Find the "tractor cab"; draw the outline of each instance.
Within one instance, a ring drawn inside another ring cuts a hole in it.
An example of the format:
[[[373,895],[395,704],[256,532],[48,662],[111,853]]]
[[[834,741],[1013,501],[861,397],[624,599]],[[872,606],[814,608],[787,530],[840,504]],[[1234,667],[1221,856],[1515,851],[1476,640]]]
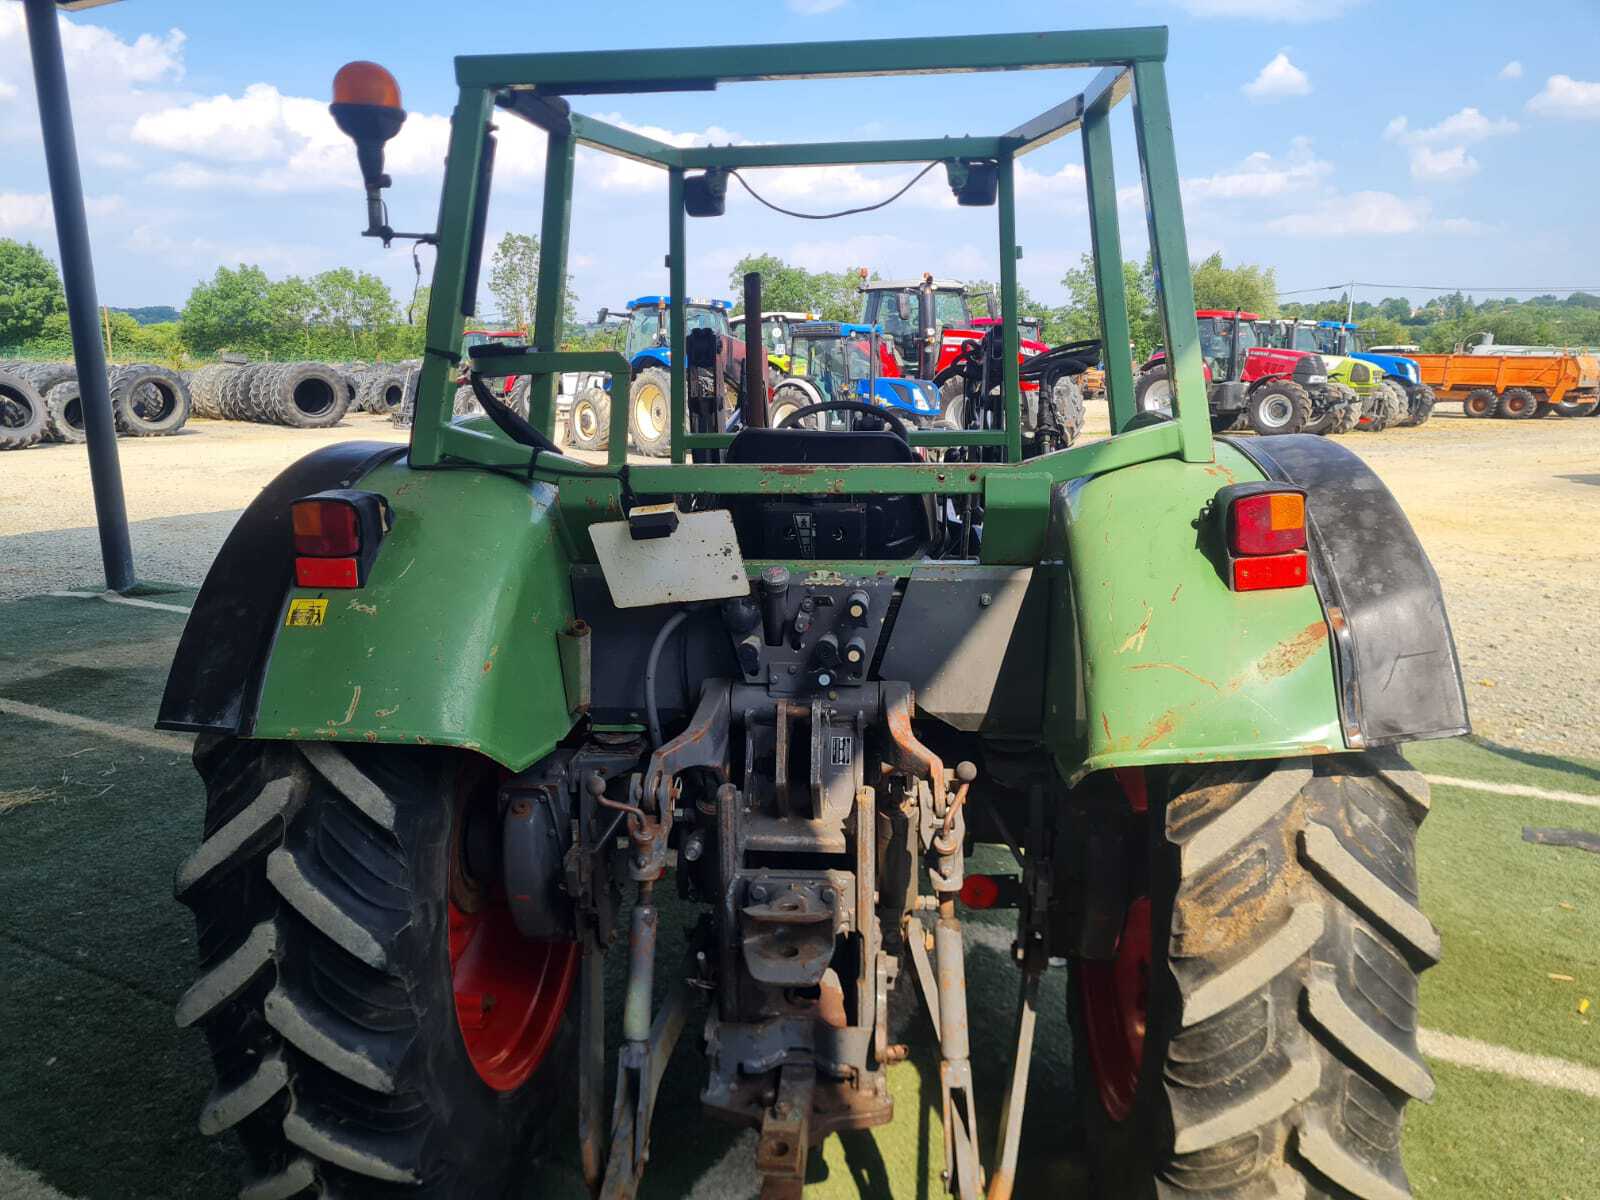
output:
[[[1257,323],[1262,319],[1255,313],[1224,310],[1198,310],[1196,314],[1202,358],[1212,379],[1217,382],[1238,380],[1243,374],[1242,365],[1250,350],[1260,344],[1257,337]]]
[[[930,381],[885,374],[884,333],[878,326],[830,321],[803,321],[790,324],[790,377],[775,388],[770,423],[829,429],[882,428],[886,422],[862,410],[836,410],[825,417],[796,414],[799,408],[838,401],[853,401],[884,410],[915,428],[927,428],[940,416],[941,406],[937,388]]]
[[[943,339],[952,334],[976,336],[967,332],[974,328],[968,288],[960,281],[935,278],[926,272],[921,280],[877,281],[861,284],[860,291],[863,297],[862,322],[879,326],[900,360],[920,378],[931,378],[941,365]]]
[[[761,314],[762,341],[770,364],[785,374],[791,373],[792,343],[792,328],[795,323],[819,320],[819,314],[808,311],[768,311]],[[745,316],[732,317],[731,325],[733,336],[742,341],[744,337]]]
[[[669,358],[668,348],[669,340],[668,318],[671,302],[668,296],[652,295],[637,298],[627,303],[628,323],[624,352],[632,363],[642,357],[656,358],[665,365]],[[689,298],[684,303],[686,330],[708,329],[719,335],[729,335],[731,331],[729,315],[733,304],[726,300]],[[601,309],[602,320],[610,315],[609,310]]]

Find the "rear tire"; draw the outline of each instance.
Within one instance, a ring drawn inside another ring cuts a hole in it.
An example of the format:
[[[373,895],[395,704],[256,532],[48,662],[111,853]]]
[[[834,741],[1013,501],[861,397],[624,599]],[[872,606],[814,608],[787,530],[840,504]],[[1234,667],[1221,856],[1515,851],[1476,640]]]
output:
[[[643,369],[632,382],[629,391],[629,427],[631,440],[641,453],[654,457],[666,457],[671,451],[671,381],[667,371],[656,367]]]
[[[203,1133],[237,1132],[252,1164],[246,1195],[295,1196],[319,1183],[324,1194],[366,1197],[500,1196],[515,1173],[530,1135],[550,1122],[571,1073],[568,1008],[575,944],[517,942],[542,968],[560,971],[541,1030],[542,1057],[518,1085],[502,1090],[485,1082],[463,1036],[454,981],[476,947],[452,948],[465,919],[456,905],[465,888],[453,850],[460,814],[484,793],[464,785],[478,765],[472,756],[392,747],[344,747],[201,737],[193,758],[209,792],[203,843],[178,871],[175,893],[196,914],[201,975],[178,1004],[177,1023],[203,1027],[219,1081],[199,1118]],[[496,1010],[484,1005],[480,1020],[487,1029]],[[475,936],[489,927],[471,916]],[[526,960],[497,954],[502,965]]]
[[[1563,400],[1553,406],[1553,410],[1561,417],[1579,417],[1591,415],[1597,407],[1597,397],[1591,393],[1575,393],[1569,392]]]
[[[1485,418],[1495,415],[1500,399],[1492,389],[1477,389],[1468,393],[1463,399],[1463,415],[1469,418]]]
[[[1246,414],[1251,429],[1260,436],[1300,433],[1311,418],[1311,400],[1304,387],[1290,380],[1276,380],[1262,385],[1251,393],[1247,401]]]
[[[1497,415],[1505,419],[1530,419],[1537,414],[1538,402],[1533,393],[1524,388],[1513,388],[1505,391],[1499,399]]]
[[[7,371],[0,371],[0,450],[11,450],[27,448],[40,441],[47,433],[47,419],[43,399],[29,381],[21,375]]]
[[[113,369],[110,378],[110,399],[117,430],[122,434],[139,437],[166,436],[177,432],[188,420],[191,409],[191,397],[189,387],[176,372],[146,364],[137,364]]]
[[[55,439],[68,444],[79,444],[87,441],[80,388],[77,379],[74,377],[55,384],[45,395],[45,406],[50,433]]]
[[[1135,412],[1156,412],[1174,416],[1171,381],[1166,366],[1157,366],[1140,373],[1135,385]]]
[[[802,388],[794,385],[784,386],[780,385],[776,390],[769,409],[768,418],[769,426],[774,429],[782,427],[785,419],[789,414],[817,401]],[[791,424],[787,428],[819,429],[823,414],[813,413]]]
[[[1247,1200],[1294,1196],[1395,1200],[1410,1194],[1399,1150],[1405,1101],[1431,1098],[1435,1084],[1416,1046],[1418,973],[1439,959],[1439,936],[1416,905],[1415,839],[1429,800],[1426,782],[1394,751],[1175,770],[1167,777],[1165,806],[1152,786],[1148,812],[1149,894],[1131,905],[1116,963],[1075,962],[1067,994],[1095,1196],[1127,1200],[1186,1197]],[[1137,973],[1124,968],[1146,949],[1145,1035],[1126,1039],[1139,1056],[1120,1056],[1114,1001],[1138,993]]]

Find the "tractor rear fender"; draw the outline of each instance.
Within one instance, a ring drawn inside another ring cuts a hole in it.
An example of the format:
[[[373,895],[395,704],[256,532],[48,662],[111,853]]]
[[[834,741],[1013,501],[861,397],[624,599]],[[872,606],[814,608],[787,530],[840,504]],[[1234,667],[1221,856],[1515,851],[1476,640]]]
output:
[[[1355,456],[1322,438],[1293,436],[1274,438],[1273,453],[1295,458],[1312,516],[1314,587],[1239,593],[1226,586],[1203,512],[1221,486],[1270,477],[1235,445],[1218,440],[1213,465],[1161,459],[1065,484],[1055,491],[1046,558],[1058,581],[1051,590],[1050,645],[1044,738],[1067,780],[1112,767],[1315,754],[1464,731],[1466,721],[1455,657],[1434,574],[1388,492]],[[1381,514],[1382,537],[1407,545],[1396,551],[1373,538],[1362,512]],[[1320,471],[1301,470],[1300,456],[1322,464]],[[1403,592],[1402,611],[1387,610]]]
[[[455,746],[476,750],[515,771],[548,753],[572,727],[559,638],[573,620],[568,558],[557,530],[554,488],[483,471],[413,470],[398,456],[404,449],[367,443],[330,447],[291,466],[247,509],[207,577],[179,647],[157,723],[166,728],[235,733],[255,738]],[[330,487],[354,487],[386,496],[394,520],[363,588],[321,590],[293,587],[288,519],[291,500]]]

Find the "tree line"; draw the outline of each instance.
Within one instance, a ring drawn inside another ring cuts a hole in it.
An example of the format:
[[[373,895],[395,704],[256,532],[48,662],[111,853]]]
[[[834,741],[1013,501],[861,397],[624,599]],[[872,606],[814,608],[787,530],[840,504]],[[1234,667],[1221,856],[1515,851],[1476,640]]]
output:
[[[425,285],[399,300],[377,275],[349,268],[272,279],[258,266],[239,264],[196,284],[175,319],[141,324],[130,312],[106,311],[102,327],[112,359],[160,361],[179,366],[230,351],[271,359],[396,360],[421,356],[429,291]],[[1349,312],[1377,344],[1417,344],[1426,352],[1446,352],[1478,332],[1490,332],[1502,344],[1600,346],[1600,297],[1584,294],[1474,300],[1459,292],[1435,297],[1418,307],[1402,296],[1350,303],[1349,297],[1279,304],[1275,269],[1247,263],[1229,265],[1217,253],[1191,265],[1197,307],[1342,321]],[[51,259],[31,244],[0,238],[0,356],[69,357],[72,347],[60,274]],[[860,270],[812,271],[769,254],[743,256],[728,275],[729,292],[742,300],[742,279],[751,270],[763,276],[763,306],[770,311],[812,312],[825,320],[858,320]],[[541,266],[538,237],[508,232],[490,256],[485,286],[500,316],[462,320],[464,325],[531,330]],[[1044,341],[1054,344],[1100,337],[1098,295],[1091,256],[1086,255],[1059,280],[1065,302],[1047,305],[1019,286],[1019,312],[1042,321]],[[1153,262],[1148,258],[1122,264],[1134,356],[1140,360],[1163,341]],[[620,348],[623,327],[582,325],[570,276],[564,290],[564,349]],[[148,316],[166,315],[147,308],[133,311]],[[973,285],[980,293],[994,286],[981,281]]]

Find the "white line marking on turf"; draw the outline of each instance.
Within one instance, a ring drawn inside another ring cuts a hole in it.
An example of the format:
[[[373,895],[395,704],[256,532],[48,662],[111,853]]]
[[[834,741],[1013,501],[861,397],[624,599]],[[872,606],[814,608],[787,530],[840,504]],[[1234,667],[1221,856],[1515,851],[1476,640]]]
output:
[[[18,1200],[71,1200],[68,1196],[51,1186],[37,1173],[22,1166],[7,1156],[0,1154],[0,1194]]]
[[[178,605],[122,596],[112,592],[97,592],[66,590],[46,592],[47,596],[92,599],[99,599],[110,603],[180,613],[187,615],[191,612],[190,608]]]
[[[1600,808],[1600,795],[1544,789],[1520,784],[1505,784],[1484,782],[1447,776],[1425,775],[1430,784],[1505,795],[1544,799]]]
[[[1425,1055],[1456,1065],[1526,1081],[1547,1087],[1576,1092],[1600,1100],[1600,1070],[1550,1056],[1527,1054],[1496,1045],[1425,1028],[1418,1031],[1418,1046]]]
[[[152,749],[188,754],[192,751],[193,737],[121,726],[0,697],[0,713],[51,724]]]

